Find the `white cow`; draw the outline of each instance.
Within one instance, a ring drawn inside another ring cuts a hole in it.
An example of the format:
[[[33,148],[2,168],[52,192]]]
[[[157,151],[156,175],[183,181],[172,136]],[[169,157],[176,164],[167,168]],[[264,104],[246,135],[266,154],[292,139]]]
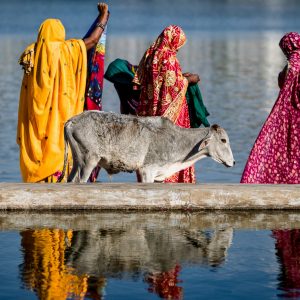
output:
[[[182,128],[175,125],[168,119],[163,117],[140,117],[129,115],[123,115],[110,112],[86,111],[68,120],[64,127],[65,147],[64,169],[61,180],[65,174],[69,143],[73,157],[73,169],[67,181],[86,182],[92,171],[97,165],[104,169],[110,174],[121,172],[130,172],[137,171],[140,175],[142,182],[160,182],[175,173],[192,165],[197,161],[205,157],[210,157],[216,161],[228,167],[232,167],[235,163],[226,131],[217,125],[213,125],[209,128]]]

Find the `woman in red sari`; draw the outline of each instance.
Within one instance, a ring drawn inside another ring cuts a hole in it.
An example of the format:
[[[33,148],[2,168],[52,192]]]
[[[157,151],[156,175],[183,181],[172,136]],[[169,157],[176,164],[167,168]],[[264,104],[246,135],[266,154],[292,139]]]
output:
[[[278,98],[259,135],[254,145],[249,157],[242,176],[241,183],[268,184],[300,184],[300,34],[293,32],[289,32],[281,40],[279,44],[288,61],[287,65],[279,75],[278,79],[280,90]]]
[[[179,63],[176,56],[177,52],[186,42],[186,37],[182,29],[174,24],[166,27],[149,49],[145,53],[139,65],[133,81],[134,84],[141,89],[139,105],[137,109],[137,114],[141,116],[163,116],[168,118],[177,125],[186,128],[190,128],[190,121],[187,103],[185,95],[189,83],[197,83],[199,80],[199,75],[187,73],[183,74]],[[165,180],[165,182],[174,182],[195,183],[195,173],[193,166],[178,172]]]

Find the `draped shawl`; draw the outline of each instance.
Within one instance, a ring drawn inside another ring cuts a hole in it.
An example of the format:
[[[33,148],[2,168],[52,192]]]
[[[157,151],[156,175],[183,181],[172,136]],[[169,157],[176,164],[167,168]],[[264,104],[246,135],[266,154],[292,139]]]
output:
[[[186,100],[185,95],[188,84],[187,80],[182,74],[180,65],[176,56],[177,52],[186,42],[186,37],[182,29],[175,25],[166,27],[149,49],[145,53],[139,65],[133,81],[136,84],[141,86],[141,90],[140,101],[137,114],[143,116],[166,116],[176,124],[182,106]]]

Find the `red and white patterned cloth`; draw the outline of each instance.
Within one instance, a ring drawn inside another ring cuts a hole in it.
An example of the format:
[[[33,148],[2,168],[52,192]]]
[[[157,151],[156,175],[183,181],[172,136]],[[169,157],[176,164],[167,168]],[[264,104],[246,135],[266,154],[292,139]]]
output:
[[[133,81],[134,84],[139,85],[141,89],[140,100],[137,110],[137,114],[141,116],[163,116],[167,117],[177,125],[186,128],[190,128],[190,121],[187,103],[185,95],[188,85],[187,79],[183,76],[179,62],[176,56],[178,50],[185,44],[186,40],[185,34],[181,28],[175,25],[171,25],[166,27],[149,49],[145,53],[139,65]],[[195,183],[195,174],[193,166],[175,174],[164,181],[167,182],[176,182]]]

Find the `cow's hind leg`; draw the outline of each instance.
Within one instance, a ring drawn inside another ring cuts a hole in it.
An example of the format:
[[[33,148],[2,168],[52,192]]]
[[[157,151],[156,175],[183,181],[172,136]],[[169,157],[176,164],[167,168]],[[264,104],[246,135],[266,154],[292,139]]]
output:
[[[79,181],[79,173],[80,169],[78,164],[76,160],[74,158],[73,161],[73,165],[71,171],[71,172],[68,177],[67,182],[72,182]]]
[[[73,137],[72,123],[68,123],[68,124],[65,128],[65,134],[70,146],[72,154],[73,164],[71,172],[68,178],[67,182],[77,182],[79,181],[79,177],[82,164],[82,152],[78,144],[77,140]]]
[[[81,169],[80,172],[80,182],[87,182],[94,168],[97,167],[98,163],[99,160],[95,159],[96,158],[91,158],[90,160],[89,158]]]

